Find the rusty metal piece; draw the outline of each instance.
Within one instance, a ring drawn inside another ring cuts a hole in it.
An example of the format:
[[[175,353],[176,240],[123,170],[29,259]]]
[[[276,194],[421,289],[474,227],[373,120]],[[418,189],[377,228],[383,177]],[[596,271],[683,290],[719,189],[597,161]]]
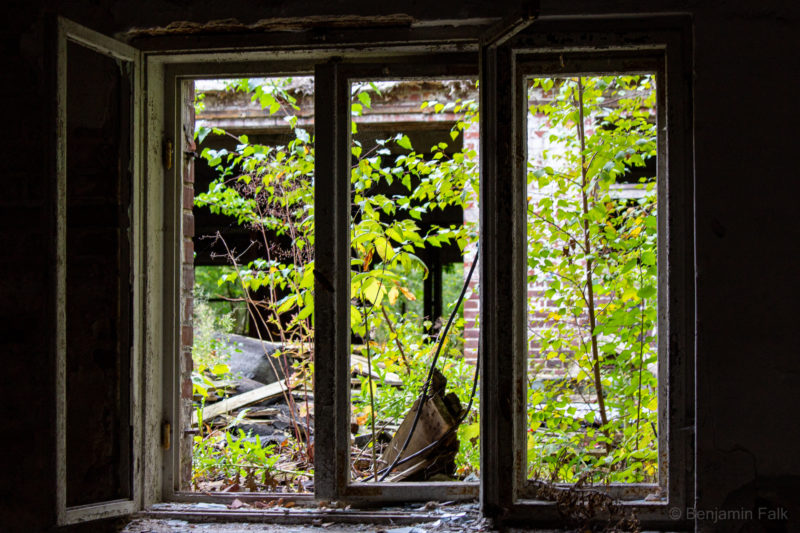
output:
[[[171,170],[173,165],[174,149],[173,142],[171,139],[167,139],[164,144],[164,163],[166,170]]]

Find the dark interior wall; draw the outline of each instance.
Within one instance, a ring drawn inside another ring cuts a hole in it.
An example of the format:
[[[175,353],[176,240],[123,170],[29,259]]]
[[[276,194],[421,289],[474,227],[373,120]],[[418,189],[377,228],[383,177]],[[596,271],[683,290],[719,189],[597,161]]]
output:
[[[698,17],[696,30],[706,43],[726,43],[718,48],[697,46],[695,95],[698,298],[698,395],[699,415],[698,444],[699,494],[704,506],[748,506],[752,500],[793,507],[793,530],[800,529],[800,418],[788,414],[800,408],[800,350],[794,339],[798,330],[794,306],[800,293],[798,261],[800,254],[800,220],[798,172],[792,156],[800,112],[795,95],[800,84],[798,17],[779,17],[767,10],[753,10],[740,16]]]
[[[588,14],[601,9],[607,13],[686,12],[693,16],[697,301],[697,454],[696,469],[698,509],[785,507],[792,523],[785,530],[800,529],[800,425],[796,411],[800,408],[800,363],[795,309],[800,290],[797,262],[800,252],[796,128],[800,121],[796,95],[800,71],[799,12],[792,1],[726,2],[653,1],[648,3],[629,1],[588,2],[544,0],[540,12],[546,16]],[[0,134],[3,160],[0,206],[0,353],[2,357],[4,424],[0,522],[4,531],[44,531],[55,520],[54,375],[53,259],[54,255],[53,207],[54,173],[50,165],[54,124],[48,55],[52,49],[45,17],[58,13],[105,33],[121,33],[131,27],[163,26],[178,20],[204,21],[234,17],[247,24],[266,18],[338,15],[384,16],[401,13],[422,18],[497,17],[510,11],[516,2],[453,1],[440,3],[343,1],[258,2],[247,0],[226,2],[142,1],[49,2],[34,0],[4,5],[0,42],[4,68],[0,94],[6,115]],[[708,524],[708,531],[735,527],[735,523]]]

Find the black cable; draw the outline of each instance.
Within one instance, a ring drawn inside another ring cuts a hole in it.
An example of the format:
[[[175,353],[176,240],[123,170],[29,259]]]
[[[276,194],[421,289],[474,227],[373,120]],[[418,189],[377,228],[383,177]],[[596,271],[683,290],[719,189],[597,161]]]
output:
[[[422,408],[428,398],[427,395],[433,376],[436,364],[448,332],[454,320],[456,314],[462,302],[470,282],[479,258],[480,249],[478,244],[476,254],[467,277],[461,291],[457,301],[449,317],[447,324],[440,333],[437,348],[430,366],[428,374],[421,393],[417,403],[417,408],[411,428],[402,447],[391,464],[387,468],[378,481],[383,481],[387,476],[397,465],[401,456],[408,446],[418,423],[421,413]]]
[[[440,438],[414,453],[392,464],[393,469],[413,459],[422,455],[442,442],[447,437],[460,427],[461,423],[466,419],[472,406],[477,387],[480,367],[480,347],[478,350],[476,368],[473,379],[473,384],[471,393],[467,408],[456,423],[443,435]],[[378,472],[381,473],[390,472],[389,467],[385,467]]]

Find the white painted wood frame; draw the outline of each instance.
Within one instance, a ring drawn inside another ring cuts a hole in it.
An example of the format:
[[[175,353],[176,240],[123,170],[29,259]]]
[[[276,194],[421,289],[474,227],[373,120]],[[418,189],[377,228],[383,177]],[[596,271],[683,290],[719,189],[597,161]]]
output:
[[[141,413],[142,399],[141,395],[142,341],[141,333],[143,266],[142,246],[143,242],[142,196],[143,192],[139,154],[143,84],[141,73],[141,55],[136,49],[63,18],[57,20],[56,103],[57,108],[56,163],[56,295],[55,299],[56,335],[56,381],[55,385],[57,482],[56,486],[57,524],[62,525],[129,514],[142,509],[141,491],[142,479],[141,456],[142,436]],[[132,76],[131,99],[131,125],[132,205],[130,221],[131,227],[132,316],[131,349],[130,419],[132,436],[130,469],[131,497],[127,499],[112,500],[77,506],[67,506],[67,409],[68,395],[66,379],[67,349],[66,283],[67,241],[66,228],[67,202],[67,78],[68,46],[70,42],[87,48],[95,52],[130,64]]]

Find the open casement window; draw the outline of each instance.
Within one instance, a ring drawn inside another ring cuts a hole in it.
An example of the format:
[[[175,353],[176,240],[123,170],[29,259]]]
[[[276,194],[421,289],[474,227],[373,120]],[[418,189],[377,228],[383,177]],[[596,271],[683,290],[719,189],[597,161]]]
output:
[[[57,39],[57,102],[58,124],[56,154],[57,295],[56,312],[57,500],[58,524],[66,524],[132,513],[141,508],[141,437],[139,380],[140,354],[139,329],[134,326],[134,317],[140,316],[140,237],[137,143],[139,121],[140,54],[130,47],[66,20],[59,19]]]
[[[163,80],[164,117],[163,130],[168,133],[164,146],[174,145],[169,164],[164,167],[164,224],[167,229],[163,246],[163,302],[153,312],[163,313],[163,320],[148,318],[163,327],[163,416],[172,446],[160,452],[164,467],[161,488],[162,499],[190,502],[208,500],[207,494],[189,492],[187,483],[191,461],[190,402],[180,391],[191,370],[182,334],[181,301],[189,292],[181,273],[191,266],[183,252],[190,238],[181,212],[189,209],[181,205],[184,189],[194,182],[192,161],[194,121],[192,80],[256,76],[300,76],[313,71],[315,108],[313,131],[315,142],[314,193],[315,202],[314,379],[314,495],[317,499],[379,502],[475,499],[478,495],[478,482],[356,483],[350,479],[351,346],[350,293],[351,156],[351,83],[358,80],[431,79],[475,78],[478,71],[476,52],[451,52],[452,47],[440,46],[427,55],[392,49],[376,60],[375,54],[332,61],[329,53],[315,61],[286,54],[268,54],[251,63],[228,63],[218,60],[159,65],[158,59],[148,58],[148,80]],[[218,498],[248,495],[214,494]],[[159,91],[159,84],[155,83],[147,91]],[[286,497],[286,493],[277,493],[274,497]],[[270,496],[263,492],[255,497]],[[152,166],[161,164],[155,158]]]
[[[350,406],[351,301],[350,280],[351,258],[350,243],[351,201],[351,82],[369,80],[474,78],[477,72],[475,53],[432,53],[428,55],[395,55],[379,63],[361,62],[332,62],[318,65],[315,72],[316,100],[316,144],[315,173],[316,179],[315,324],[315,384],[316,390],[315,497],[328,500],[367,501],[377,502],[474,499],[479,489],[477,482],[355,482],[351,479]]]
[[[658,459],[657,482],[650,484],[612,484],[595,488],[622,501],[623,507],[635,512],[642,524],[667,524],[669,508],[684,508],[691,503],[692,486],[693,362],[693,277],[691,140],[688,136],[690,91],[687,78],[686,21],[669,18],[641,20],[579,22],[574,21],[537,21],[515,34],[507,34],[481,47],[481,267],[482,305],[481,351],[484,364],[481,378],[482,408],[482,507],[488,515],[510,522],[525,520],[527,525],[559,523],[563,518],[553,498],[541,497],[536,481],[528,479],[527,448],[528,334],[527,301],[529,270],[527,253],[528,157],[527,126],[529,80],[536,77],[576,79],[580,76],[647,73],[654,75],[657,87],[657,185],[658,393]]]

